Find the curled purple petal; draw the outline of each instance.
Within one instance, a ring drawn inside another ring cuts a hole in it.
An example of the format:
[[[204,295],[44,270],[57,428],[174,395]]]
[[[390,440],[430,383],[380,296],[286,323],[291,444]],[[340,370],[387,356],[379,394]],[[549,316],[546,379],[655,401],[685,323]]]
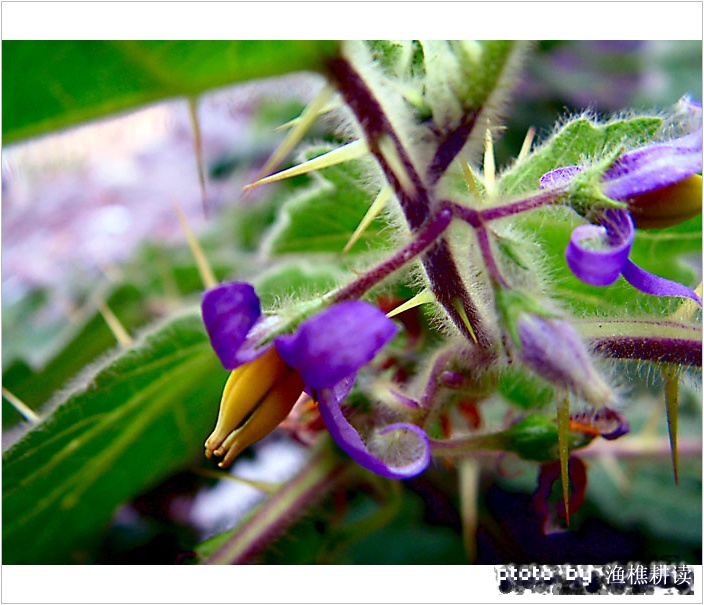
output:
[[[398,328],[382,311],[370,304],[360,301],[347,301],[333,306],[304,321],[294,334],[278,336],[275,340],[277,350],[286,363],[300,372],[307,386],[312,389],[330,389],[346,378],[355,374],[362,367],[372,360],[376,353],[394,337]]]
[[[344,451],[362,467],[381,476],[392,479],[407,479],[418,475],[426,469],[430,462],[430,447],[428,437],[421,428],[411,424],[401,423],[389,425],[378,432],[379,439],[374,452],[370,451],[356,430],[346,419],[340,408],[339,401],[332,389],[323,389],[315,393],[320,413],[330,434],[339,447]]]
[[[628,421],[626,417],[616,411],[609,408],[602,408],[595,413],[593,420],[595,425],[600,434],[604,439],[613,440],[626,434],[630,430]]]
[[[606,286],[615,282],[618,278],[627,262],[634,236],[634,229],[632,221],[628,212],[620,210],[605,211],[606,220],[604,225],[584,225],[576,228],[573,232],[565,254],[567,263],[571,270],[581,281],[594,286]]]
[[[624,278],[632,285],[639,290],[651,295],[662,296],[685,297],[695,301],[698,305],[702,306],[702,300],[696,292],[683,284],[657,276],[646,271],[635,265],[632,261],[628,260],[625,265],[622,272]]]
[[[250,331],[260,317],[261,313],[260,302],[251,284],[242,282],[229,282],[209,290],[204,294],[201,305],[203,320],[212,345],[222,364],[226,369],[231,370],[239,366],[246,360],[241,357],[240,351]]]

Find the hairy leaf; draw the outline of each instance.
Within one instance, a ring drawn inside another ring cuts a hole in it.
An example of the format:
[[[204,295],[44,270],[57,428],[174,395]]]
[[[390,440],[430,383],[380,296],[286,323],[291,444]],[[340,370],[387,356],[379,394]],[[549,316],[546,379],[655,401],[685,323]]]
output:
[[[314,184],[302,192],[297,193],[284,204],[267,242],[267,251],[273,255],[297,253],[327,253],[340,254],[372,203],[374,195],[365,184],[372,166],[365,160],[355,160],[320,170],[316,175]],[[385,247],[388,226],[382,218],[376,218],[348,252],[352,254]],[[305,159],[316,157],[330,151],[331,147],[317,147],[306,152]]]
[[[337,50],[337,43],[330,41],[278,41],[274,44],[265,40],[219,41],[124,41],[71,40],[67,41],[13,41],[3,41],[3,142],[7,143],[167,98],[197,95],[203,91],[233,83],[291,72],[319,68],[326,57]]]
[[[211,350],[199,316],[193,313],[169,321],[126,352],[100,367],[83,385],[63,399],[49,416],[6,452],[3,459],[3,542],[5,563],[61,563],[80,562],[82,554],[96,539],[118,505],[147,489],[185,465],[201,452],[203,439],[214,420],[219,393],[226,376]]]

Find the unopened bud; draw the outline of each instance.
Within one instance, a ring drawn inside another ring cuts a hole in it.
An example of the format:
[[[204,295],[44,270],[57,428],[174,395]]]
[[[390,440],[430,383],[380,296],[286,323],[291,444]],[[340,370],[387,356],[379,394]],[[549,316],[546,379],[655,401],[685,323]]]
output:
[[[554,385],[565,388],[578,397],[597,407],[603,406],[611,399],[611,391],[591,363],[589,353],[574,328],[566,320],[546,318],[534,314],[522,313],[517,322],[516,328],[520,347],[519,356],[528,368]]]

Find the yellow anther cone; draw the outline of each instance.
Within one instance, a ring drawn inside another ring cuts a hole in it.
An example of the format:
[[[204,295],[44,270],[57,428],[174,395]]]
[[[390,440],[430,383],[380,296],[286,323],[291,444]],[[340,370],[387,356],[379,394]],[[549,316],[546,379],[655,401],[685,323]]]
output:
[[[286,417],[305,386],[298,373],[287,366],[278,354],[274,346],[254,360],[241,366],[232,372],[224,388],[217,422],[214,430],[205,442],[206,454],[208,458],[225,455],[224,460],[218,465],[224,468],[245,448],[274,430]]]
[[[677,183],[651,192],[636,196],[629,201],[629,209],[634,220],[636,227],[646,229],[663,228],[679,224],[701,213],[702,209],[702,175],[693,175]]]
[[[227,468],[245,448],[265,437],[277,428],[286,418],[295,404],[304,388],[303,380],[297,371],[289,370],[287,374],[274,385],[254,412],[241,427],[231,433],[217,452],[225,456],[219,464],[221,468]]]

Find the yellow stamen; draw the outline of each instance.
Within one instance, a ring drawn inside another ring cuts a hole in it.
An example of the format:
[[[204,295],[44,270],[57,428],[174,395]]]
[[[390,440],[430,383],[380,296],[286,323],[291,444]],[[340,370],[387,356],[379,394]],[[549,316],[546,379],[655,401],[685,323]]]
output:
[[[216,453],[218,449],[229,434],[238,427],[260,402],[274,383],[287,368],[273,346],[261,355],[252,361],[242,365],[232,371],[224,387],[216,427],[205,443],[206,450]]]
[[[288,123],[293,126],[280,144],[261,169],[255,179],[257,181],[267,174],[274,170],[296,145],[300,142],[307,131],[321,112],[327,101],[333,93],[333,88],[330,86],[325,86],[304,110],[296,120]]]
[[[405,311],[423,304],[434,302],[436,297],[428,290],[424,290],[413,297],[388,313],[387,312],[387,317],[391,318]]]
[[[256,359],[235,369],[230,375],[223,391],[218,419],[215,428],[205,443],[206,457],[225,456],[218,466],[225,468],[247,447],[270,433],[285,419],[303,390],[304,385],[299,373],[288,367],[278,354],[275,347],[271,347]]]
[[[363,140],[358,140],[350,143],[295,166],[256,181],[244,187],[247,190],[265,184],[278,181],[336,165],[348,161],[361,158],[369,152],[366,144]]]
[[[381,211],[387,202],[391,199],[393,191],[390,186],[386,186],[381,189],[372,203],[369,209],[343,249],[343,253],[347,253],[358,240],[361,235]]]
[[[278,381],[243,425],[229,435],[221,447],[225,454],[223,459],[218,466],[226,469],[232,462],[245,448],[266,436],[285,420],[304,388],[303,380],[298,372],[289,370],[283,378]]]

